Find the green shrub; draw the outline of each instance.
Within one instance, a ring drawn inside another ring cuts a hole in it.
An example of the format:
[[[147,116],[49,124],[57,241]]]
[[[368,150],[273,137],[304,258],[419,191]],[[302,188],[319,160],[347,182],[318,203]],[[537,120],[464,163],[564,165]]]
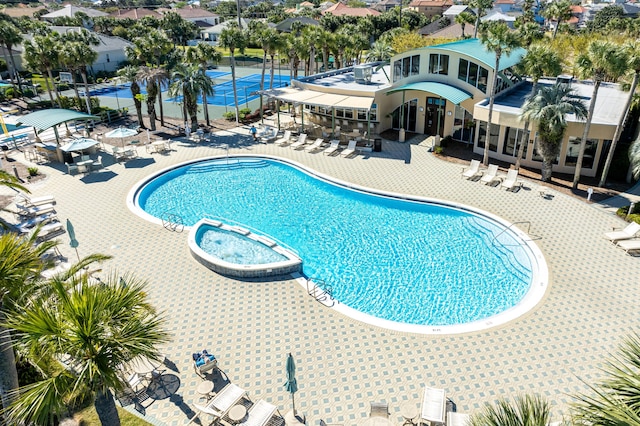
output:
[[[640,203],[635,203],[634,206],[633,210],[629,216],[628,217],[629,221],[631,222],[635,222],[640,224]],[[616,214],[624,219],[628,218],[627,217],[627,214],[629,210],[629,206],[625,206],[620,208],[616,211]]]
[[[31,177],[38,175],[38,168],[36,167],[28,167],[27,171],[28,169],[29,176],[33,176]]]
[[[223,114],[223,118],[225,118],[227,120],[231,121],[235,120],[235,112],[233,111],[228,111],[224,113]]]
[[[437,146],[435,147],[434,148],[434,153],[440,155],[444,153],[444,147],[442,146]]]

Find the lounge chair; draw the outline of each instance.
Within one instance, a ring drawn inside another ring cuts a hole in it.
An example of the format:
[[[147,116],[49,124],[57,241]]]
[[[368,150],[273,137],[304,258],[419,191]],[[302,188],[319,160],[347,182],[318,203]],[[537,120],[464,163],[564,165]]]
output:
[[[38,243],[49,240],[65,232],[64,225],[58,221],[54,221],[46,224],[37,226],[28,232],[29,237],[37,232],[38,232],[38,236],[36,240]]]
[[[339,149],[339,145],[340,141],[338,140],[331,140],[330,142],[330,146],[322,151],[324,155],[330,155],[337,151]]]
[[[485,183],[483,184],[488,184],[492,182],[496,179],[496,177],[498,170],[498,166],[496,165],[489,165],[488,169],[483,174],[480,180],[480,182]]]
[[[518,170],[514,169],[509,169],[511,170],[508,170],[506,178],[502,181],[501,186],[501,188],[506,188],[506,190],[509,190],[514,188],[518,183]],[[520,186],[522,185],[520,182]]]
[[[480,161],[478,160],[471,160],[469,167],[463,168],[462,175],[462,177],[469,179],[479,174],[480,172],[479,168],[480,166]]]
[[[420,416],[421,420],[429,422],[429,424],[438,423],[445,423],[446,405],[446,392],[444,389],[425,387],[424,391]]]
[[[605,238],[609,239],[612,242],[616,242],[621,240],[625,240],[633,238],[640,230],[640,223],[632,222],[623,229],[619,231],[616,231],[605,233]]]
[[[17,211],[17,215],[21,217],[30,218],[50,213],[55,212],[54,204],[45,204],[37,206],[29,206],[18,204],[16,204]]]
[[[310,152],[315,151],[321,148],[324,143],[324,139],[322,138],[317,138],[314,143],[305,147],[304,149],[306,152]]]
[[[273,416],[277,412],[277,407],[263,400],[259,400],[254,404],[248,412],[246,417],[244,419],[239,425],[246,426],[264,426]]]
[[[358,151],[356,147],[357,145],[357,141],[355,140],[350,140],[346,149],[341,152],[340,155],[342,157],[347,157],[352,155],[357,151]]]
[[[26,194],[20,192],[16,197],[16,202],[21,202],[26,205],[31,206],[38,206],[46,204],[56,204],[55,198],[51,195],[36,197],[30,197]]]
[[[370,402],[370,417],[381,417],[388,418],[389,415],[388,404],[384,402]]]
[[[282,138],[276,140],[275,143],[275,144],[279,146],[283,146],[289,144],[290,142],[291,136],[291,132],[290,130],[286,130]]]
[[[470,426],[470,415],[461,413],[452,412],[447,413],[447,417],[446,426]]]
[[[618,242],[617,245],[619,247],[625,251],[628,255],[630,251],[640,251],[640,240],[636,239],[632,240],[623,240]]]
[[[209,414],[220,419],[235,405],[240,401],[240,399],[246,395],[246,391],[242,389],[233,383],[229,383],[208,402],[206,406],[196,406],[198,413],[190,419],[189,424],[196,420],[202,412]]]
[[[49,222],[57,220],[57,216],[54,212],[50,212],[42,215],[31,218],[27,220],[23,221],[16,225],[16,227],[21,234],[25,234],[31,231],[32,228],[40,224],[45,224]]]
[[[307,144],[306,140],[307,138],[307,134],[303,133],[304,134],[301,134],[296,142],[288,146],[291,148],[296,149],[297,149],[302,147]]]

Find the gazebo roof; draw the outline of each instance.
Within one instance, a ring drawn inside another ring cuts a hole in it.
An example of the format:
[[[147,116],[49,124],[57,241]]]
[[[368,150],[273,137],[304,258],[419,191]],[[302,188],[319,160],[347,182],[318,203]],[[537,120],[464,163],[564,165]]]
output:
[[[51,127],[73,120],[98,120],[100,117],[72,110],[62,109],[48,109],[34,112],[26,115],[17,120],[19,125],[31,126],[40,131],[45,130]]]

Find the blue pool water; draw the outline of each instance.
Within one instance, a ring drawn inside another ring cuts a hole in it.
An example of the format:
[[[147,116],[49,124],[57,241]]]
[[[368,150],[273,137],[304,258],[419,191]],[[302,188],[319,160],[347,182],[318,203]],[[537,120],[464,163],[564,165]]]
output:
[[[320,179],[283,162],[256,158],[233,158],[192,163],[167,172],[146,183],[137,193],[137,204],[146,212],[158,218],[168,211],[179,214],[186,225],[194,225],[201,217],[212,216],[239,222],[273,237],[296,251],[303,260],[304,274],[333,286],[334,296],[342,304],[382,319],[408,324],[433,325],[456,325],[488,318],[515,306],[528,292],[533,276],[531,254],[519,238],[492,219],[467,211],[433,203],[405,200],[356,191]]]
[[[243,265],[258,264],[265,264],[286,261],[287,257],[256,241],[239,235],[237,233],[229,231],[212,226],[202,226],[198,231],[195,238],[198,245],[207,253],[218,258],[231,263]]]

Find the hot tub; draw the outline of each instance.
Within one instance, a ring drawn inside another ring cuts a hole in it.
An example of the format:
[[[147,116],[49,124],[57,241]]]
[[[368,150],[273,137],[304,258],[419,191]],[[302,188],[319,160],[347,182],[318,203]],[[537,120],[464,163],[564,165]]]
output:
[[[258,235],[246,229],[209,219],[202,219],[191,228],[188,240],[190,250],[195,259],[215,272],[229,276],[243,278],[253,278],[277,276],[289,274],[296,272],[302,272],[302,261],[295,253],[279,245],[274,241],[264,236]]]

